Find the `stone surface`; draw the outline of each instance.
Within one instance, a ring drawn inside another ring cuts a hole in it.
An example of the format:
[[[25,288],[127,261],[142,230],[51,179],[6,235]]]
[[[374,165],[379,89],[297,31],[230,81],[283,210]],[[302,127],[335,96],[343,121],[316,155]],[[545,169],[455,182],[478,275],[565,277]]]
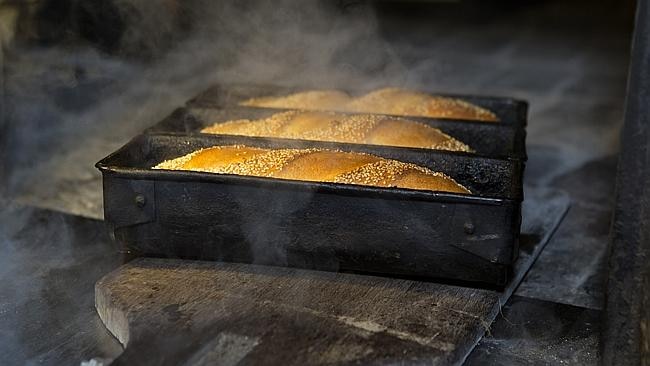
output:
[[[567,190],[572,197],[572,205],[562,224],[538,260],[516,292],[516,295],[595,309],[602,309],[604,299],[610,224],[612,214],[616,160],[612,156],[587,163],[582,167],[555,179],[552,183]]]
[[[488,333],[477,346],[465,364],[469,366],[477,365],[547,365],[551,364],[572,365],[599,365],[599,340],[600,324],[602,315],[600,311],[556,303],[514,296],[503,309]]]
[[[0,200],[0,312],[0,365],[39,364],[43,365],[78,364],[85,359],[96,357],[110,359],[122,352],[121,347],[105,328],[95,312],[92,294],[95,282],[107,272],[121,264],[121,255],[108,237],[103,222],[85,219],[55,212],[16,205]]]

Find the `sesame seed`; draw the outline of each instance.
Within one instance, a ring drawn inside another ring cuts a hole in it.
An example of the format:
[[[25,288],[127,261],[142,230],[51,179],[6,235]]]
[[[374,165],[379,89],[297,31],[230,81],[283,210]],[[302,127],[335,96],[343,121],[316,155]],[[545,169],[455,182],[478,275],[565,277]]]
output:
[[[187,165],[197,154],[209,150],[217,155],[221,149],[239,150],[249,149],[241,144],[232,146],[217,146],[206,149],[201,149],[175,159],[167,160],[153,167],[153,169],[184,170],[190,170],[221,174],[229,174],[272,178],[279,171],[290,164],[297,158],[305,155],[328,150],[316,149],[268,149],[258,154],[248,155],[242,152],[247,157],[244,161],[222,165],[207,165],[188,169]],[[470,191],[448,176],[440,172],[434,172],[427,168],[410,163],[376,157],[378,161],[364,164],[350,171],[343,172],[328,180],[321,179],[317,176],[304,176],[299,180],[314,181],[319,181],[380,187],[392,187],[409,188],[400,186],[398,179],[405,174],[413,171],[417,171],[432,178],[426,183],[433,190],[460,192],[468,192]],[[350,153],[333,150],[328,151],[334,154],[334,159],[340,154],[341,159],[353,156],[374,156],[369,154],[359,153]],[[437,183],[440,178],[446,181],[447,185]],[[304,174],[318,174],[307,172]]]

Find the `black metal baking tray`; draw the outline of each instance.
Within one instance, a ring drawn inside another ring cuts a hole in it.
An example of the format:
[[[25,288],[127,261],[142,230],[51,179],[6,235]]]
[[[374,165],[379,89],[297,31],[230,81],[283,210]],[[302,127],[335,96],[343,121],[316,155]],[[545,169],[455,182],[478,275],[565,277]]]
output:
[[[103,175],[105,220],[109,223],[116,239],[129,251],[138,255],[232,261],[331,270],[342,270],[480,282],[499,286],[505,284],[517,252],[522,201],[521,162],[434,151],[425,154],[419,149],[254,138],[234,136],[202,135],[189,136],[154,134],[139,136],[97,164]],[[315,147],[365,152],[414,163],[448,174],[472,190],[473,195],[262,178],[197,172],[157,170],[149,168],[162,161],[177,157],[204,147],[232,144],[266,147]]]
[[[188,102],[187,106],[202,108],[226,108],[236,106],[241,102],[253,98],[267,96],[279,96],[306,90],[325,89],[321,87],[291,87],[264,85],[242,84],[224,84],[212,86]],[[440,93],[435,91],[421,90],[432,95],[461,99],[487,109],[496,114],[499,118],[498,124],[510,126],[524,130],[527,122],[528,103],[524,101],[511,98]],[[375,89],[358,89],[354,90],[342,90],[352,95],[360,95]],[[444,119],[448,121],[460,121],[452,119]],[[466,123],[470,121],[461,121]]]
[[[420,122],[439,129],[473,148],[477,155],[500,158],[508,158],[526,160],[525,137],[525,129],[513,128],[496,123],[470,122],[459,123],[455,121],[440,119],[409,117],[400,117]],[[218,122],[240,119],[260,119],[286,110],[277,109],[242,107],[231,107],[223,109],[182,107],[176,110],[162,121],[146,130],[145,133],[160,133],[197,134],[203,128]]]

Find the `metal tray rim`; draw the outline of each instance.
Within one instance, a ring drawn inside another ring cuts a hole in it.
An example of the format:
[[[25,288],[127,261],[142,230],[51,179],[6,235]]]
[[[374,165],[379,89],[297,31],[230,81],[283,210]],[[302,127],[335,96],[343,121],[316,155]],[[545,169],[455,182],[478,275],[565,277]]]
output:
[[[476,195],[395,188],[371,187],[359,185],[303,181],[221,174],[205,172],[187,171],[178,171],[133,167],[127,167],[111,164],[111,160],[128,150],[131,146],[155,137],[187,138],[191,139],[197,138],[218,140],[220,135],[207,134],[195,135],[164,133],[141,134],[134,137],[118,149],[96,163],[95,167],[103,172],[126,175],[130,177],[140,177],[140,179],[150,179],[156,177],[164,172],[172,177],[179,177],[185,174],[208,181],[220,180],[217,177],[229,177],[239,180],[240,184],[247,181],[254,182],[283,182],[288,185],[301,183],[313,190],[316,185],[321,189],[328,190],[337,187],[343,191],[349,190],[351,186],[357,193],[361,187],[370,192],[385,192],[383,193],[402,191],[403,194],[412,194],[419,193],[426,197],[450,196],[467,198],[471,197],[472,201],[477,200],[487,202],[523,202],[523,193],[512,197],[488,197]],[[347,144],[331,143],[335,145],[351,145],[357,147],[386,148],[413,152],[421,155],[425,150],[440,155],[464,156],[469,159],[479,158],[483,160],[506,161],[511,162],[516,165],[520,165],[518,169],[523,172],[524,162],[517,159],[513,159],[477,156],[470,153],[459,153],[453,154],[447,151],[431,150],[402,147],[387,147],[375,145]],[[248,140],[277,142],[280,146],[285,140],[294,143],[298,141],[305,141],[308,145],[313,142],[308,140],[294,140],[241,136],[239,137]],[[523,187],[520,176],[518,186]],[[327,147],[328,143],[317,142]],[[222,136],[232,137],[230,134]]]
[[[196,133],[190,134],[175,132],[158,132],[154,133],[145,133],[137,136],[129,142],[146,135],[151,136],[186,137],[197,137],[209,139],[217,139],[221,137],[230,138],[234,138],[249,139],[253,141],[268,141],[280,143],[297,143],[331,145],[336,145],[362,147],[376,149],[380,148],[389,150],[396,149],[418,153],[429,152],[433,154],[463,156],[469,158],[480,158],[486,160],[508,161],[524,163],[521,159],[503,156],[498,157],[458,151],[429,149],[423,148],[395,146],[368,144],[357,144],[341,142],[322,141],[316,140],[293,139],[266,137],[260,137],[241,135],[215,134]]]
[[[511,125],[523,127],[527,125],[527,112],[529,108],[529,103],[525,100],[517,98],[502,96],[471,94],[451,93],[439,92],[422,88],[413,88],[413,90],[426,93],[435,96],[439,96],[467,100],[471,102],[471,100],[477,101],[481,100],[488,102],[500,103],[515,107],[520,112],[526,113],[517,113],[517,118],[513,121],[509,123],[497,122],[497,124]],[[263,88],[274,89],[280,92],[288,93],[302,91],[310,89],[327,89],[322,87],[302,85],[294,86],[265,84],[243,83],[224,83],[213,85],[205,89],[186,103],[187,107],[207,106],[211,104],[204,104],[200,103],[201,98],[211,91],[217,89],[225,90],[237,88]],[[367,91],[360,88],[358,89],[351,88],[347,89],[344,88],[336,89],[352,95],[356,95]],[[411,117],[409,116],[393,115],[387,114],[391,116],[402,117]],[[239,106],[237,103],[233,105],[228,105],[225,107]],[[470,121],[460,119],[456,121],[468,122]],[[372,89],[382,88],[386,86],[378,86]],[[442,119],[455,121],[457,119]],[[487,122],[473,121],[479,123],[485,123]],[[219,103],[215,103],[211,105],[219,105]]]
[[[205,106],[189,104],[176,109],[185,109],[189,111],[194,110],[208,110],[212,109],[217,110],[234,110],[241,109],[243,110],[248,108],[252,109],[273,111],[276,113],[280,113],[290,111],[313,111],[328,112],[340,114],[357,115],[375,115],[392,117],[398,119],[404,119],[416,121],[425,121],[430,120],[446,124],[453,124],[460,123],[470,125],[482,126],[489,125],[496,128],[509,129],[520,129],[524,126],[521,126],[496,122],[489,122],[473,120],[467,120],[455,118],[426,117],[420,116],[396,115],[392,114],[380,113],[356,112],[350,111],[324,110],[311,110],[295,108],[277,108],[261,107],[234,105],[220,108],[211,106]]]
[[[119,166],[109,163],[115,158],[140,140],[155,136],[176,136],[172,134],[154,134],[150,135],[138,135],[117,150],[97,162],[94,166],[104,174],[112,174],[132,179],[150,180],[185,181],[197,181],[227,183],[251,183],[270,186],[277,185],[284,186],[288,188],[314,190],[336,194],[358,195],[364,193],[370,196],[375,196],[398,199],[436,201],[447,200],[451,202],[482,203],[492,205],[500,205],[510,202],[520,202],[524,199],[514,199],[502,197],[484,197],[468,194],[442,192],[397,188],[372,187],[360,185],[293,180],[235,175],[193,171],[180,171],[159,169],[128,167]]]
[[[337,142],[335,143],[345,145],[380,146],[389,148],[414,149],[425,151],[437,151],[467,156],[498,159],[524,162],[528,160],[527,154],[524,147],[523,152],[517,151],[520,146],[513,146],[514,151],[508,155],[494,155],[478,153],[469,153],[465,152],[440,149],[426,148],[373,144]],[[192,136],[239,136],[249,138],[310,142],[329,142],[320,140],[294,139],[267,137],[259,137],[244,135],[201,133],[200,130],[187,132],[171,130],[157,129],[164,120],[149,127],[143,131],[144,134],[159,135]],[[483,122],[468,121],[448,119],[450,120],[421,117],[411,117],[397,116],[398,118],[409,119],[418,122],[429,120],[433,120],[444,124],[449,123],[472,123],[477,125],[483,125]],[[219,110],[223,111],[230,110],[235,110],[243,107],[229,108],[201,108],[189,106],[178,108],[172,112],[172,115],[176,113],[185,113],[192,114],[192,110]],[[515,130],[515,135],[525,134],[525,130],[517,126],[502,124],[494,124],[495,128]],[[278,113],[289,111],[293,111],[290,109],[277,109]],[[258,108],[261,110],[276,110],[267,108]],[[515,139],[515,145],[519,145],[517,139]],[[389,116],[384,114],[376,114],[378,115]],[[348,112],[347,114],[357,114]]]
[[[502,198],[479,197],[469,194],[452,193],[411,189],[375,187],[359,185],[295,180],[222,174],[194,171],[156,170],[152,169],[130,168],[120,167],[104,164],[102,160],[95,165],[102,173],[130,179],[143,180],[188,181],[214,183],[235,184],[239,185],[246,184],[269,187],[278,187],[290,189],[302,189],[322,193],[360,196],[360,192],[364,196],[388,199],[411,200],[477,204],[498,205],[518,202],[512,199]]]

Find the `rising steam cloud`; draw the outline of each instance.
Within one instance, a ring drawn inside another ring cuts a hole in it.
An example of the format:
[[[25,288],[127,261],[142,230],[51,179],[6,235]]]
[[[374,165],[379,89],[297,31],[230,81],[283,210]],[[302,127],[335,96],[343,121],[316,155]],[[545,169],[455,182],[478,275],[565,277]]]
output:
[[[101,190],[99,175],[93,167],[94,163],[213,83],[254,83],[327,87],[359,87],[403,83],[404,68],[381,38],[373,9],[363,3],[334,4],[326,1],[297,2],[284,0],[277,2],[258,1],[220,2],[193,0],[164,12],[167,16],[145,16],[156,12],[155,1],[120,1],[115,2],[128,21],[120,39],[120,48],[127,57],[119,57],[120,53],[108,54],[95,48],[81,46],[72,50],[61,47],[37,48],[19,48],[8,67],[7,82],[10,128],[7,140],[10,175],[7,185],[11,194],[38,201],[39,205],[59,209],[63,201],[67,212],[101,218]],[[160,55],[156,61],[146,63],[130,56],[138,48],[152,55]],[[177,17],[188,17],[192,24],[178,26]]]

